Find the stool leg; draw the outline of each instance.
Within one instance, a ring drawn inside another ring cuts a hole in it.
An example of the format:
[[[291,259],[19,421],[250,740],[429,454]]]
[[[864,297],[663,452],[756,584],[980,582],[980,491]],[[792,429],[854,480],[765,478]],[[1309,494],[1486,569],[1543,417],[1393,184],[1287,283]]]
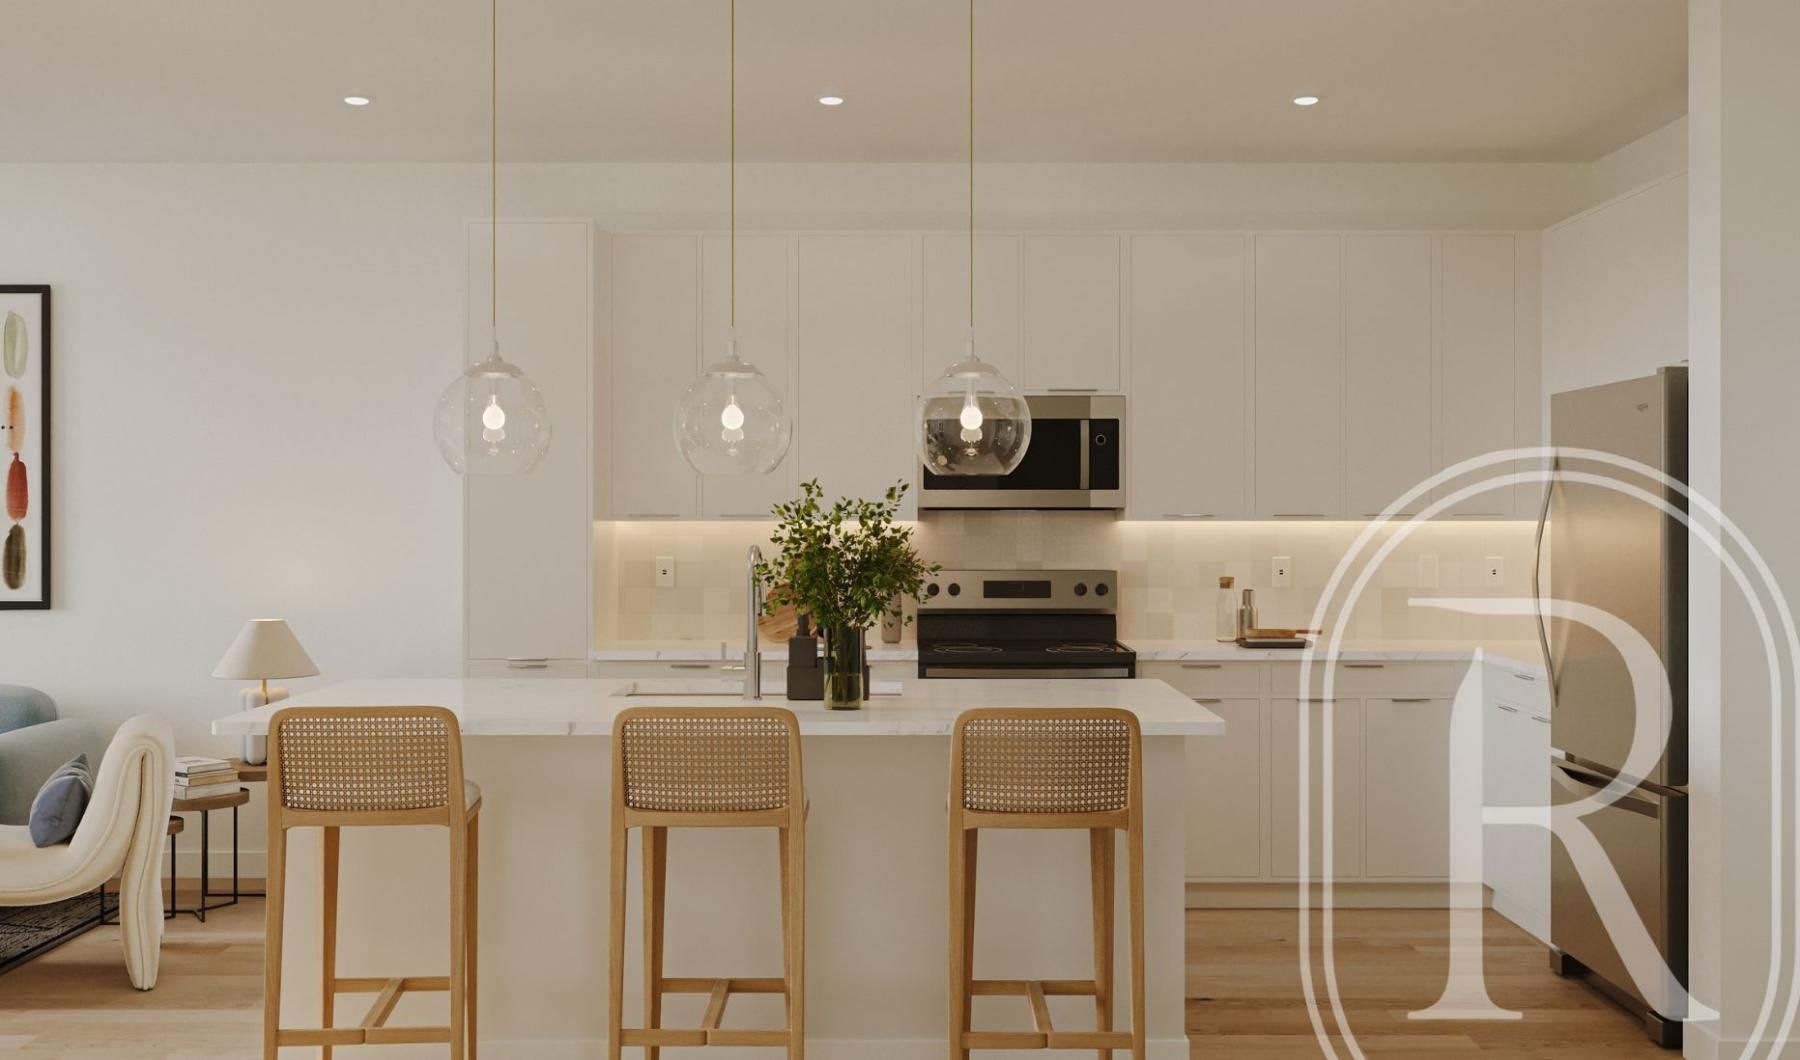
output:
[[[790,844],[788,828],[782,827],[777,829],[780,885],[780,924],[782,933],[784,994],[784,1010],[791,1040],[794,1023],[792,1001],[794,992],[793,967],[793,950],[791,934],[792,918],[790,911],[791,897]]]
[[[335,1002],[336,956],[338,936],[338,904],[340,849],[340,829],[336,827],[322,828],[323,838],[321,997],[322,1028],[334,1027]],[[322,1060],[331,1060],[333,1053],[332,1045],[321,1046]]]
[[[1096,1029],[1101,1032],[1112,1030],[1114,992],[1115,838],[1111,829],[1090,829],[1091,892],[1092,898],[1096,1024]],[[1112,1049],[1102,1048],[1096,1053],[1101,1060],[1110,1060]]]
[[[978,851],[978,830],[962,829],[957,815],[953,815],[951,824],[949,881],[950,885],[949,950],[950,954],[949,1053],[951,1060],[968,1060],[971,1052],[961,1044],[972,1025],[972,992],[976,886]]]
[[[268,840],[267,867],[268,884],[265,905],[265,973],[263,1039],[263,1060],[278,1060],[277,1040],[280,1023],[282,959],[284,930],[285,864],[288,829],[276,828]]]
[[[666,827],[647,827],[642,829],[642,878],[645,974],[644,979],[644,1016],[646,1029],[659,1029],[662,1005],[663,945],[665,922],[666,874],[668,836]],[[645,1060],[659,1060],[660,1048],[656,1046],[644,1046]]]
[[[628,856],[626,833],[619,811],[616,805],[613,816],[610,857],[611,878],[609,901],[609,979],[607,1060],[621,1060],[623,1014],[625,904],[625,886]]]
[[[1144,845],[1141,814],[1135,814],[1127,837],[1128,883],[1130,910],[1130,953],[1132,988],[1132,1053],[1134,1060],[1146,1060],[1146,997],[1144,882]]]
[[[784,932],[788,954],[787,987],[787,1004],[789,1016],[789,1060],[805,1060],[805,890],[806,886],[805,819],[803,812],[797,827],[783,830],[785,845],[784,874],[786,878],[786,924]]]
[[[478,1048],[477,1020],[478,1012],[478,982],[479,868],[479,811],[469,819],[467,826],[467,853],[465,883],[467,896],[466,919],[466,964],[467,1060],[476,1060]]]
[[[466,821],[462,828],[450,827],[450,914],[448,927],[450,937],[449,1012],[449,1060],[464,1060],[467,1048],[468,912],[467,872],[469,863],[468,831]]]

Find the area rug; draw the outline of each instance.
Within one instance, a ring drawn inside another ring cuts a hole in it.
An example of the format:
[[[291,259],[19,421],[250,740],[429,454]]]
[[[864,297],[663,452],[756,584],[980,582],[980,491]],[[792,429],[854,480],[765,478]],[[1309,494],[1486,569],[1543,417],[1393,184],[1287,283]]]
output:
[[[95,893],[45,905],[24,907],[0,907],[0,972],[5,972],[84,933],[99,923],[100,899]],[[108,910],[116,908],[116,899],[108,903]]]

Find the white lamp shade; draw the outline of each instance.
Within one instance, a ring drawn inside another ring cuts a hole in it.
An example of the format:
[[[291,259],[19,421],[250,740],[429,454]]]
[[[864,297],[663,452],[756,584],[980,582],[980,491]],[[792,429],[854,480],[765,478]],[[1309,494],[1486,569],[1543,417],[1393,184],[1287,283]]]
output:
[[[276,619],[255,619],[246,624],[213,672],[214,678],[265,680],[317,676],[319,671],[284,620]]]

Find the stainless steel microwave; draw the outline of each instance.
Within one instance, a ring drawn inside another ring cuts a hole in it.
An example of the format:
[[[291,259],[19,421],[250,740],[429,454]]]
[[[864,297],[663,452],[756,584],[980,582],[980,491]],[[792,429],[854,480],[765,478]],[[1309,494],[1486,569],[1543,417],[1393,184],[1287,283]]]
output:
[[[1034,395],[1027,398],[1032,414],[1031,440],[1022,462],[1009,476],[938,476],[921,464],[918,500],[920,510],[1019,509],[1117,510],[1125,507],[1123,440],[1126,398],[1121,395]]]

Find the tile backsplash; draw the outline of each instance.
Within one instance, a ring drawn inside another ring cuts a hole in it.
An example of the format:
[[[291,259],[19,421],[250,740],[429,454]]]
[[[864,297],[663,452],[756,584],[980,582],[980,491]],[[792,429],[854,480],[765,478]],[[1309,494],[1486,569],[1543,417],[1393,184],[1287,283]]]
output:
[[[1261,622],[1271,626],[1309,626],[1339,563],[1368,525],[1359,521],[1296,521],[1208,523],[1134,522],[1095,512],[933,512],[915,524],[921,554],[946,568],[1106,568],[1120,571],[1119,624],[1123,640],[1212,640],[1218,577],[1231,574],[1238,588],[1256,588]],[[599,640],[742,639],[746,551],[754,543],[769,551],[769,522],[601,522],[595,524],[596,631]],[[1353,639],[1474,641],[1488,643],[1531,640],[1536,632],[1529,619],[1476,616],[1408,604],[1419,597],[1529,595],[1534,526],[1527,522],[1456,521],[1417,525],[1404,534],[1401,526],[1379,528],[1359,554],[1368,557],[1391,544],[1345,617],[1326,619]],[[1291,558],[1291,587],[1272,588],[1270,562],[1277,555]],[[657,556],[675,557],[676,587],[655,587]],[[1486,584],[1487,558],[1498,557],[1504,565],[1501,587]],[[1341,602],[1359,571],[1347,571],[1332,598]],[[1435,586],[1427,583],[1435,564]]]

